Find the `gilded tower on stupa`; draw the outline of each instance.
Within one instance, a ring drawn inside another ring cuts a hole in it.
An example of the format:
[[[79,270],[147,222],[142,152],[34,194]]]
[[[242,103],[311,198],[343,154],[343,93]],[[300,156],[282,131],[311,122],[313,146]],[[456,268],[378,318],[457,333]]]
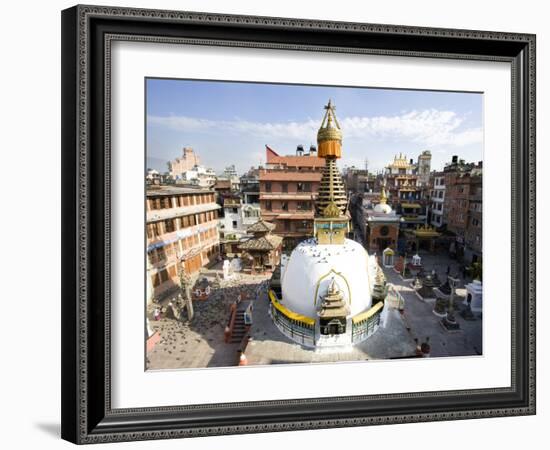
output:
[[[314,223],[314,231],[318,244],[323,245],[335,244],[340,245],[344,244],[346,234],[350,228],[349,216],[347,212],[347,199],[343,181],[337,167],[336,160],[342,156],[342,132],[335,114],[335,108],[330,99],[328,104],[324,107],[326,111],[317,135],[318,151],[318,156],[326,159],[320,184],[318,197],[316,201],[316,211]]]

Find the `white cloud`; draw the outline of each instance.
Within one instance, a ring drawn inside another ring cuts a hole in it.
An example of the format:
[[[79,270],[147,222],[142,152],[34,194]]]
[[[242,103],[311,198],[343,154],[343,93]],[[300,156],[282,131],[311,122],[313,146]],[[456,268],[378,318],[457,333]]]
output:
[[[371,139],[383,141],[403,141],[412,142],[431,147],[440,146],[448,146],[459,147],[482,142],[483,134],[481,127],[473,128],[461,127],[465,119],[452,111],[444,111],[433,109],[419,111],[408,111],[396,116],[346,117],[341,119],[340,124],[346,139]],[[248,135],[267,138],[283,138],[301,141],[308,141],[315,135],[319,126],[319,121],[309,120],[302,122],[255,122],[237,119],[224,121],[220,121],[182,116],[170,116],[166,117],[148,116],[149,123],[155,125],[186,132],[228,132],[237,135]]]

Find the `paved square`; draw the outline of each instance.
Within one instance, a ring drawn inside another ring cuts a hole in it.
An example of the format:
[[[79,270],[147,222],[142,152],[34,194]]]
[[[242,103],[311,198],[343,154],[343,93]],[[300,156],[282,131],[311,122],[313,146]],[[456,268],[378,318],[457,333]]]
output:
[[[151,328],[160,333],[161,340],[147,356],[147,367],[154,370],[167,369],[236,366],[239,360],[239,344],[224,343],[224,329],[229,317],[229,308],[239,295],[253,301],[253,324],[250,331],[251,338],[245,350],[248,365],[284,364],[289,363],[318,363],[414,357],[416,347],[415,338],[422,343],[429,337],[432,357],[480,355],[482,351],[482,320],[478,317],[473,321],[466,321],[458,314],[465,294],[463,279],[459,284],[456,314],[456,319],[460,326],[459,332],[449,333],[441,325],[441,318],[432,313],[434,303],[420,300],[408,282],[404,282],[394,270],[385,268],[384,272],[388,281],[403,297],[405,304],[403,312],[390,308],[386,327],[380,329],[367,340],[345,351],[319,350],[304,347],[290,340],[277,329],[268,315],[267,278],[238,275],[235,280],[223,281],[218,289],[214,289],[208,300],[194,303],[195,317],[191,323],[168,318],[150,322]],[[449,266],[452,274],[458,272],[458,263],[441,254],[435,255],[420,253],[423,266],[427,272],[435,270],[442,281],[446,280],[446,271]],[[213,282],[216,270],[206,271],[206,276]]]

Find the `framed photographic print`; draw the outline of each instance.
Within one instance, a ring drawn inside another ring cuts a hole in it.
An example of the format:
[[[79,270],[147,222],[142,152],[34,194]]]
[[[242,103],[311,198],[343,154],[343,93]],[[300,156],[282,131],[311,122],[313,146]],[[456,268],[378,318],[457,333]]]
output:
[[[76,443],[89,443],[535,414],[535,35],[91,6],[76,6],[62,12],[62,170],[63,176],[62,437]]]

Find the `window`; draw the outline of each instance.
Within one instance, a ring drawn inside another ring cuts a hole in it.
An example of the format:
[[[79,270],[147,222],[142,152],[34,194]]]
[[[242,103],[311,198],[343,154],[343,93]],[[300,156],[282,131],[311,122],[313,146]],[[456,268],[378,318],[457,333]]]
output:
[[[267,192],[271,192],[271,184],[270,182],[266,182],[265,185],[265,191]]]
[[[237,227],[237,221],[232,221],[232,226],[235,230]]]
[[[233,214],[237,214],[238,213],[238,209],[235,207],[233,207],[231,211]]]
[[[155,238],[159,236],[160,234],[160,228],[159,223],[155,222],[156,223],[149,224],[148,229],[148,236],[150,235],[151,238]]]
[[[167,233],[169,232],[173,232],[174,230],[174,223],[172,219],[171,219],[164,221],[165,225],[165,228]]]
[[[290,231],[291,227],[290,220],[284,220],[283,222],[284,230],[286,231]]]
[[[288,191],[288,183],[284,182],[286,183],[282,183],[282,191],[283,193],[287,193]]]
[[[168,271],[165,269],[164,269],[159,272],[161,283],[162,283],[168,280]]]
[[[154,274],[152,277],[152,281],[153,287],[155,287],[159,286],[160,282],[159,274]]]
[[[288,211],[288,202],[281,202],[281,209],[284,211]]]
[[[305,201],[301,201],[297,202],[297,210],[300,211],[310,211],[311,209],[311,202]]]
[[[267,211],[271,211],[272,209],[272,205],[271,200],[270,202],[269,200],[265,202],[265,207]]]

